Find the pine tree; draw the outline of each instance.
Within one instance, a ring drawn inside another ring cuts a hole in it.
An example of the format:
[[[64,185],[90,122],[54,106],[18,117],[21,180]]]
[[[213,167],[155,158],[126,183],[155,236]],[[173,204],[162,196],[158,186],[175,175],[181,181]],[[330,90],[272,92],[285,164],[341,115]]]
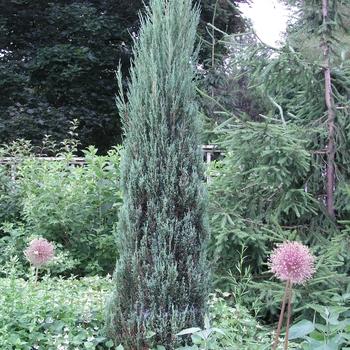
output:
[[[264,272],[268,252],[275,243],[286,240],[300,240],[309,245],[321,259],[317,271],[317,277],[308,284],[309,288],[297,290],[296,307],[301,309],[307,303],[331,304],[334,294],[343,292],[349,280],[345,275],[349,273],[350,262],[348,255],[349,238],[347,226],[350,210],[350,161],[349,154],[350,144],[349,121],[350,62],[346,57],[344,42],[350,38],[343,25],[348,16],[350,9],[348,2],[337,0],[306,0],[295,4],[300,8],[299,21],[290,28],[286,44],[277,50],[259,43],[242,51],[233,59],[231,71],[240,73],[248,80],[250,91],[265,103],[261,105],[265,111],[257,118],[249,112],[233,110],[231,118],[215,129],[219,146],[225,153],[225,158],[217,163],[209,189],[210,195],[212,240],[209,248],[216,265],[216,272],[221,277],[238,264],[238,255],[231,252],[245,250],[245,264],[255,276]],[[271,296],[278,292],[279,286],[270,281],[254,284],[266,311],[274,314],[279,306]],[[228,113],[218,104],[217,109],[227,118]],[[328,3],[328,14],[325,19],[325,7]],[[223,277],[216,282],[222,283]]]
[[[134,63],[130,73],[131,79],[127,95],[128,105],[122,96],[117,103],[122,114],[126,136],[121,168],[124,203],[121,210],[118,242],[120,254],[114,277],[115,288],[107,307],[107,331],[117,344],[121,342],[126,349],[144,349],[151,345],[147,339],[150,333],[155,334],[152,338],[152,344],[161,344],[172,350],[177,341],[175,334],[182,329],[195,325],[202,326],[208,290],[208,272],[205,249],[208,233],[206,213],[206,203],[199,135],[200,126],[199,115],[195,99],[195,80],[196,58],[194,48],[199,12],[197,8],[192,8],[191,0],[152,0],[146,12],[134,49]]]
[[[297,26],[308,34],[308,44],[304,38],[304,43],[294,46],[306,46],[310,45],[310,38],[317,46],[313,50],[316,54],[316,58],[312,63],[317,63],[321,66],[323,75],[323,89],[324,101],[327,117],[327,121],[326,126],[327,130],[326,159],[326,169],[325,198],[327,211],[330,217],[336,219],[336,215],[335,190],[337,187],[337,133],[338,124],[337,107],[339,100],[338,96],[343,94],[344,80],[339,82],[339,77],[337,72],[339,68],[344,71],[344,65],[339,66],[339,62],[345,59],[347,53],[344,48],[347,44],[344,40],[344,35],[349,38],[348,31],[348,23],[346,23],[346,18],[349,13],[349,5],[347,1],[341,0],[308,0],[301,2],[297,2],[300,9],[300,17]],[[345,85],[348,85],[348,81],[345,81]]]

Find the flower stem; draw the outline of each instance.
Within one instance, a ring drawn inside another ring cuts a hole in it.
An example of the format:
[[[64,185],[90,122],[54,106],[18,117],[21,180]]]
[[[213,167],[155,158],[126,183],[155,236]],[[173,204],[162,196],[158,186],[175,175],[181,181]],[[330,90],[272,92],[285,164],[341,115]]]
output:
[[[288,280],[286,284],[285,290],[282,302],[281,311],[280,313],[278,325],[275,338],[274,343],[272,347],[272,350],[276,350],[279,343],[279,339],[281,331],[283,320],[285,309],[286,302],[289,289],[289,287],[290,281]]]
[[[291,281],[289,285],[288,300],[287,319],[286,330],[285,339],[284,350],[286,350],[288,349],[289,331],[291,319],[292,305],[292,283]]]
[[[38,281],[38,272],[39,268],[37,267],[36,266],[35,275],[35,283],[39,282]]]

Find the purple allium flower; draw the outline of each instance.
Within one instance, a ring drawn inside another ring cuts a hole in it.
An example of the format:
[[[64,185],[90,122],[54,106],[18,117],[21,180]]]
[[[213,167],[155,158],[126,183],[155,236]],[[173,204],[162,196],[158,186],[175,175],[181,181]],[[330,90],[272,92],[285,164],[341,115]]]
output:
[[[50,261],[54,256],[54,248],[53,244],[47,241],[46,239],[42,238],[39,238],[32,240],[27,248],[24,252],[25,255],[29,262],[35,267],[40,267],[44,264]]]
[[[270,270],[275,276],[281,280],[290,280],[294,284],[302,284],[312,277],[313,273],[315,272],[314,263],[315,258],[314,257],[306,246],[298,242],[292,242],[288,241],[277,246],[273,251],[269,259],[270,266]]]

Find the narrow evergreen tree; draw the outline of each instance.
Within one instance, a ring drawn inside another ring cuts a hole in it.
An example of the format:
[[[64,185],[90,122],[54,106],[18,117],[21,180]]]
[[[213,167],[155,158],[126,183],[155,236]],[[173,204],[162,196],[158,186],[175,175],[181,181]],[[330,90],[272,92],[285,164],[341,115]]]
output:
[[[199,115],[195,99],[195,80],[196,58],[193,51],[199,14],[198,8],[192,8],[191,0],[152,0],[143,19],[139,35],[135,42],[133,66],[126,104],[122,96],[118,101],[118,106],[122,113],[126,138],[121,170],[124,201],[120,216],[120,226],[118,242],[120,254],[114,277],[115,288],[107,307],[107,330],[117,344],[122,343],[126,349],[144,349],[151,345],[147,340],[149,332],[156,333],[152,338],[153,344],[161,344],[172,350],[179,339],[174,336],[180,329],[202,324],[208,292],[208,274],[205,249],[208,234],[202,162],[199,146]]]

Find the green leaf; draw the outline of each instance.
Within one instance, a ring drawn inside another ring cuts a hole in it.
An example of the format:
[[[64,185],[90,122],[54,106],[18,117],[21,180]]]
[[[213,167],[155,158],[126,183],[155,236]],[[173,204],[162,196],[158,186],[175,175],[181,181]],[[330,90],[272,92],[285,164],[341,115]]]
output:
[[[299,322],[291,327],[289,331],[289,337],[287,337],[291,340],[292,339],[302,338],[311,333],[315,328],[314,324],[310,321],[306,320],[303,320]]]
[[[202,330],[201,329],[197,327],[193,327],[191,328],[185,329],[176,334],[178,336],[193,334],[198,332]]]
[[[147,331],[146,335],[146,339],[150,339],[156,335],[156,333],[152,331]]]
[[[334,342],[329,342],[329,343],[321,345],[320,347],[314,348],[312,349],[315,350],[338,350],[339,348],[338,344],[337,344]]]
[[[225,335],[225,333],[222,329],[214,327],[211,329],[214,333],[215,332],[221,334],[221,335]]]
[[[112,340],[110,340],[105,343],[105,344],[107,347],[108,348],[112,348],[114,345]],[[118,345],[116,348],[116,350],[124,350],[123,346],[122,345]]]
[[[202,344],[204,339],[203,338],[199,333],[195,333],[197,334],[193,334],[191,337],[193,344],[197,345],[201,345]]]

